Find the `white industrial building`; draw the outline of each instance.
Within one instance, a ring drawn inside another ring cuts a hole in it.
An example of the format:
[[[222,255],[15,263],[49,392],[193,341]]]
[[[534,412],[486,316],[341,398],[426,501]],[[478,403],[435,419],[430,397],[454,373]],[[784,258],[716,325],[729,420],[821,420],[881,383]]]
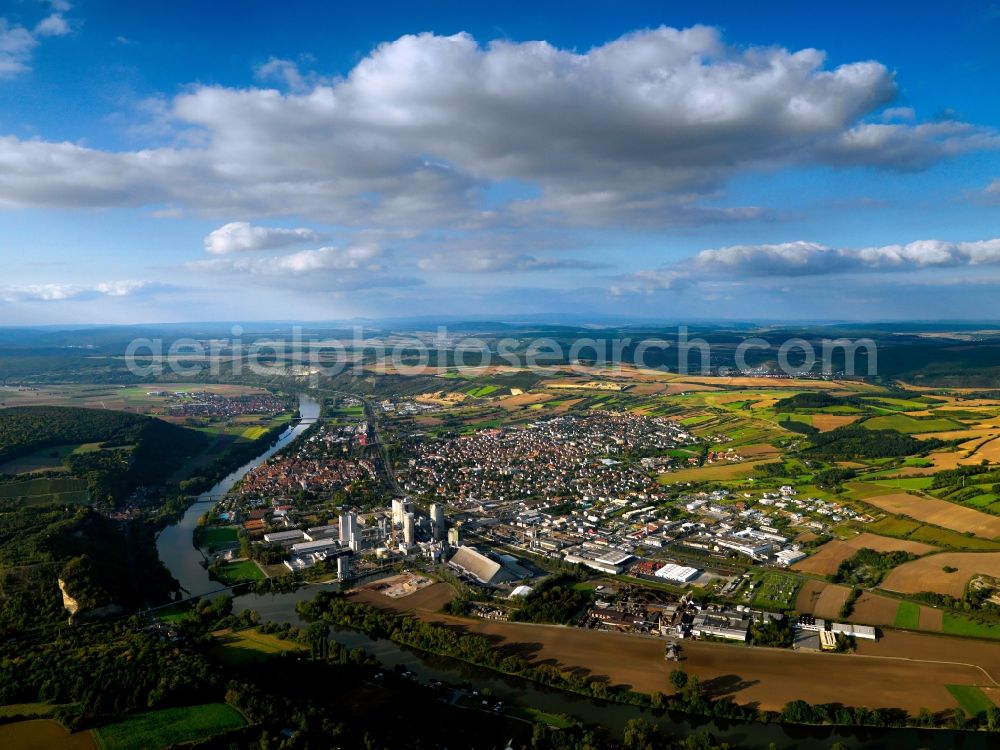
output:
[[[564,558],[568,563],[580,564],[610,574],[620,574],[634,557],[631,553],[611,548],[588,544],[584,544],[575,547],[567,548],[564,552]]]
[[[491,586],[506,582],[523,579],[530,576],[530,572],[519,565],[514,558],[506,557],[500,560],[496,560],[471,547],[461,546],[448,562],[450,567],[484,585]]]
[[[671,563],[664,566],[655,572],[655,576],[670,581],[680,583],[687,583],[695,579],[699,576],[701,571],[693,567],[683,566]]]
[[[805,558],[806,554],[798,550],[786,549],[777,553],[775,556],[776,563],[784,567],[787,567]]]
[[[340,545],[336,540],[330,539],[302,542],[292,545],[291,549],[292,555],[315,554],[321,552],[328,552],[332,550],[340,549]]]
[[[276,545],[287,546],[307,540],[306,534],[300,530],[287,530],[289,531],[272,532],[264,534],[264,543]]]
[[[339,524],[332,524],[307,528],[305,535],[306,539],[310,541],[315,541],[319,539],[330,538],[339,536]]]
[[[843,623],[832,623],[829,631],[835,634],[840,634],[868,640],[876,640],[876,629],[872,626],[847,624]]]

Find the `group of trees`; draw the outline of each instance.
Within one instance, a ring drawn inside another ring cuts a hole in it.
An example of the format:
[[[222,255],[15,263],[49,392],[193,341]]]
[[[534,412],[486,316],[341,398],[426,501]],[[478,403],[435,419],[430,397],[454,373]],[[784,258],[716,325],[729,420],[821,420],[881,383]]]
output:
[[[540,584],[529,594],[523,598],[511,616],[511,620],[525,622],[566,624],[593,600],[593,590],[589,588],[577,588],[573,585],[579,583],[579,579],[567,574],[563,574],[551,577]]]
[[[838,461],[861,459],[897,458],[930,452],[947,444],[943,441],[933,438],[920,439],[889,429],[872,430],[852,423],[827,432],[817,433],[810,438],[811,447],[804,451],[807,455],[825,460]]]
[[[868,548],[861,548],[851,557],[842,561],[833,577],[834,582],[863,587],[872,587],[878,585],[890,571],[906,562],[917,558],[914,554],[903,551],[878,551]]]

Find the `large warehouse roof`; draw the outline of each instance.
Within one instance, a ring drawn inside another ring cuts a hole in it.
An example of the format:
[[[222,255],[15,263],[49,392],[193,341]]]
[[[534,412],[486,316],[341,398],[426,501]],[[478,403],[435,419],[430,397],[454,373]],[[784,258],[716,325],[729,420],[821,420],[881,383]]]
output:
[[[503,565],[499,562],[495,561],[471,547],[461,546],[449,562],[450,565],[469,575],[485,585],[497,583],[508,577],[503,574]]]

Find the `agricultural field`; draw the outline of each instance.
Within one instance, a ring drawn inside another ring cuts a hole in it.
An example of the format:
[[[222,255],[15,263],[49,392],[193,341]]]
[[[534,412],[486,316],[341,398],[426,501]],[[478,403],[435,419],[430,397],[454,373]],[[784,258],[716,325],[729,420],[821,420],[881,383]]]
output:
[[[812,417],[812,426],[821,432],[826,432],[855,422],[861,417],[854,415],[826,414],[814,414]]]
[[[901,593],[917,593],[923,591],[932,591],[960,599],[964,594],[969,580],[977,574],[1000,578],[1000,553],[975,553],[943,552],[902,564],[891,572],[880,586],[884,589]]]
[[[973,464],[977,464],[984,460],[994,463],[1000,463],[1000,438],[996,438],[985,442],[976,449],[968,458],[968,463]]]
[[[891,514],[907,516],[915,520],[983,538],[992,540],[1000,536],[1000,518],[939,499],[922,497],[906,493],[895,492],[888,494],[874,494],[861,497],[865,502]]]
[[[69,504],[85,504],[89,501],[86,480],[70,477],[46,477],[13,482],[0,485],[0,499],[19,499],[26,505],[48,504],[54,502]]]
[[[143,414],[153,414],[166,403],[166,397],[148,394],[158,391],[169,392],[197,390],[230,397],[262,394],[267,392],[259,388],[232,384],[199,383],[158,383],[140,386],[97,385],[77,384],[44,385],[26,390],[10,387],[0,388],[0,407],[25,406],[69,406],[120,411]]]
[[[853,622],[871,625],[884,626],[894,626],[898,609],[900,604],[899,600],[867,591],[864,591],[856,601],[851,615],[847,619]]]
[[[180,743],[206,739],[214,735],[245,726],[245,720],[236,710],[226,704],[216,703],[194,706],[159,710],[128,717],[121,721],[95,730],[104,750],[156,750]]]
[[[975,686],[955,685],[946,685],[947,689],[955,698],[964,711],[971,716],[978,717],[984,716],[988,709],[995,707],[994,701],[987,697],[980,688]]]
[[[841,609],[847,600],[850,593],[849,587],[811,579],[807,579],[801,585],[795,603],[795,608],[798,612],[826,619],[839,619]]]
[[[698,467],[689,468],[663,474],[659,476],[659,481],[664,484],[679,482],[698,482],[730,480],[744,478],[751,475],[755,466],[764,463],[773,463],[772,459],[754,462],[720,463]]]
[[[792,568],[797,571],[822,575],[833,575],[837,570],[841,562],[850,558],[859,550],[865,548],[881,552],[901,551],[917,555],[922,555],[936,550],[936,547],[924,543],[891,538],[868,533],[864,533],[846,540],[833,540],[821,546],[818,551],[807,558],[794,564]]]
[[[913,602],[904,601],[899,604],[894,620],[893,626],[899,628],[914,629],[919,629],[920,623],[921,605]]]
[[[1000,623],[982,621],[948,611],[943,612],[942,632],[950,635],[989,639],[1000,639]]]
[[[36,719],[0,725],[0,746],[6,750],[98,750],[99,746],[90,730],[71,734],[53,719]]]

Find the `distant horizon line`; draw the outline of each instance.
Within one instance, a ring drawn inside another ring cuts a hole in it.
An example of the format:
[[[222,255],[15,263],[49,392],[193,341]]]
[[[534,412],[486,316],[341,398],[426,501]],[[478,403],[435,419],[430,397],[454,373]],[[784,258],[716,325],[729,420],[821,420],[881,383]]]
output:
[[[644,325],[679,326],[690,324],[705,325],[718,324],[752,326],[778,325],[821,326],[880,326],[903,325],[911,327],[921,325],[995,326],[1000,327],[1000,319],[979,318],[871,319],[836,319],[723,317],[659,318],[636,316],[592,316],[563,313],[543,313],[511,318],[502,315],[490,316],[432,315],[371,317],[363,316],[329,319],[255,319],[251,320],[229,319],[181,321],[148,321],[132,323],[101,322],[97,323],[0,324],[0,330],[64,331],[124,328],[204,326],[278,326],[347,327],[361,325],[406,325],[487,324],[513,326],[546,324],[607,327]]]

